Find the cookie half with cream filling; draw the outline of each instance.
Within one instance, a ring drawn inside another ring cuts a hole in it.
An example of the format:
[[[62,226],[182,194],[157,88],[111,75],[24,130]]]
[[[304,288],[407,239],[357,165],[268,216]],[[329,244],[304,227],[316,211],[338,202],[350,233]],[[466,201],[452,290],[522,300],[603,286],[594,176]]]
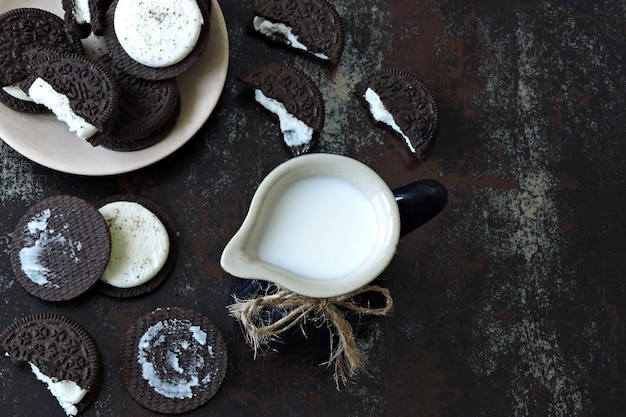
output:
[[[172,307],[158,309],[142,317],[133,324],[126,334],[122,344],[121,359],[121,375],[126,388],[134,399],[148,409],[165,414],[176,414],[186,412],[197,408],[209,401],[217,392],[225,378],[228,362],[226,346],[219,330],[208,318],[194,310]]]
[[[119,85],[108,69],[84,56],[72,54],[60,54],[48,53],[42,59],[34,61],[30,68],[31,73],[20,85],[23,91],[27,93],[32,100],[49,108],[59,120],[65,123],[71,131],[81,138],[96,146],[100,143],[113,128],[117,116],[119,99]]]
[[[152,80],[160,80],[175,77],[188,69],[195,64],[204,52],[208,43],[210,32],[211,2],[200,0],[115,0],[107,11],[104,37],[107,47],[117,66],[136,77]]]
[[[31,64],[32,54],[26,52],[34,48],[49,49],[57,52],[83,54],[84,52],[82,44],[79,38],[66,32],[63,20],[58,16],[48,11],[36,8],[18,8],[3,13],[0,18],[0,102],[15,110],[30,113],[44,113],[49,111],[45,106],[35,103],[19,88],[19,83],[30,75],[29,67]]]
[[[95,343],[89,334],[77,323],[59,314],[34,314],[15,321],[0,334],[0,344],[11,361],[19,364],[27,363],[37,379],[46,384],[49,391],[55,397],[67,416],[75,416],[87,407],[97,395],[101,384],[102,374],[100,354]]]
[[[95,207],[80,198],[66,195],[61,195],[44,199],[30,207],[18,222],[13,234],[10,251],[10,258],[13,271],[17,280],[31,295],[47,301],[60,301],[73,299],[89,290],[101,277],[109,260],[111,249],[110,233],[105,220]]]
[[[117,195],[98,202],[99,211],[107,223],[111,236],[111,255],[106,268],[96,286],[99,292],[116,297],[132,297],[147,293],[158,287],[166,278],[171,271],[176,260],[178,251],[178,242],[176,232],[172,221],[165,211],[153,202],[143,197],[131,195]]]
[[[325,106],[320,90],[312,79],[304,72],[288,64],[277,62],[271,62],[256,65],[248,69],[239,75],[239,79],[254,89],[254,99],[278,118],[283,137],[284,143],[294,157],[309,152],[317,142],[323,128],[325,116]]]
[[[439,110],[434,97],[423,81],[411,74],[403,71],[392,69],[386,69],[367,74],[357,86],[357,93],[368,108],[374,121],[385,126],[402,138],[411,155],[419,159],[424,159],[433,145],[439,131]]]
[[[280,0],[263,0],[256,5],[252,22],[254,32],[265,38],[334,65],[338,64],[345,45],[345,36],[343,22],[335,7],[328,0],[304,0],[300,1]]]

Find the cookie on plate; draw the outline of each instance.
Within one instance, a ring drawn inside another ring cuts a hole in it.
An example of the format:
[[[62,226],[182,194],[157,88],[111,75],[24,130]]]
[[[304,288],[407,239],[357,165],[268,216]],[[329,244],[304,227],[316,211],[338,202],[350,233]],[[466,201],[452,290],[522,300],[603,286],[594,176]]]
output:
[[[426,85],[417,77],[404,71],[392,69],[384,69],[367,74],[357,86],[357,93],[367,106],[373,119],[389,128],[403,139],[410,154],[419,159],[424,159],[433,145],[439,130],[439,113],[437,104],[434,97]]]
[[[179,98],[173,111],[169,119],[159,128],[144,136],[137,139],[129,140],[118,140],[109,136],[99,145],[102,147],[113,151],[122,152],[132,152],[145,149],[155,145],[164,140],[173,131],[177,124],[181,109],[181,100]]]
[[[227,368],[227,354],[226,347],[220,332],[210,320],[194,310],[172,307],[158,309],[144,316],[135,322],[128,331],[123,341],[121,355],[121,374],[125,386],[133,398],[145,407],[156,412],[167,414],[181,413],[195,409],[209,401],[216,393],[224,380]]]
[[[126,72],[140,78],[152,80],[160,80],[174,77],[184,72],[196,63],[204,52],[208,43],[210,32],[211,2],[200,0],[115,0],[109,8],[106,15],[105,34],[106,45],[116,65]]]
[[[309,152],[315,145],[321,133],[324,124],[325,114],[325,107],[322,95],[316,84],[307,74],[291,65],[278,62],[257,64],[240,74],[239,79],[254,89],[254,99],[266,109],[278,117],[285,145],[294,157]]]
[[[19,83],[28,76],[32,55],[25,52],[31,49],[36,48],[48,48],[58,52],[84,54],[82,43],[79,38],[65,31],[63,19],[48,11],[36,8],[18,8],[6,12],[0,15],[0,88],[0,102],[17,111],[36,113],[49,112],[46,107],[33,102],[19,87]]]
[[[118,111],[119,95],[119,85],[108,69],[84,56],[73,54],[48,54],[30,64],[30,75],[20,85],[32,100],[49,108],[59,120],[65,123],[71,131],[94,146],[98,145],[114,127]]]
[[[15,321],[0,334],[0,344],[5,352],[5,356],[15,363],[28,363],[32,371],[40,381],[46,384],[48,389],[68,416],[75,416],[91,403],[100,388],[102,375],[100,354],[95,343],[89,334],[77,323],[59,314],[34,314]]]
[[[345,44],[345,35],[342,19],[334,6],[328,0],[305,0],[301,1],[279,0],[263,0],[256,5],[252,22],[252,27],[255,33],[265,38],[335,65],[339,63]]]
[[[165,211],[153,202],[143,197],[132,195],[117,195],[98,202],[98,209],[108,225],[111,236],[111,257],[96,287],[101,293],[112,296],[125,298],[144,294],[155,289],[165,280],[175,263],[178,251],[178,241],[173,223]]]
[[[31,206],[19,221],[14,231],[11,243],[10,256],[12,268],[17,281],[32,295],[41,299],[51,301],[69,300],[83,294],[99,280],[107,265],[111,250],[110,234],[105,220],[94,206],[77,197],[63,195],[46,198]]]
[[[100,56],[98,61],[109,68],[120,86],[120,93],[117,118],[114,126],[100,145],[108,149],[119,151],[134,151],[143,149],[157,143],[166,136],[176,124],[180,110],[180,94],[176,78],[155,81],[138,78],[125,72],[117,67],[109,55]]]

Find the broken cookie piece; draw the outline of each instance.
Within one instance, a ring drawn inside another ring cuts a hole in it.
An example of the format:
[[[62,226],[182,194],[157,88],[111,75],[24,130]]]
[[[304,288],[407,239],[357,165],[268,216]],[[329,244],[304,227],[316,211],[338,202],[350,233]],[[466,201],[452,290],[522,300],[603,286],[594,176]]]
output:
[[[46,384],[48,389],[68,416],[75,416],[91,403],[100,388],[102,376],[100,355],[96,345],[90,335],[77,323],[59,314],[36,314],[17,320],[0,334],[0,344],[5,352],[5,356],[15,363],[28,363],[38,380]]]
[[[268,39],[303,52],[334,65],[338,64],[345,45],[345,37],[343,24],[340,15],[332,4],[325,0],[306,0],[300,1],[278,0],[263,0],[255,7],[252,27],[256,33]]]
[[[381,70],[368,74],[357,86],[357,92],[367,106],[374,121],[387,126],[403,139],[410,153],[419,159],[423,159],[430,150],[436,138],[439,127],[439,113],[436,101],[426,85],[419,79],[413,75],[399,70]]]
[[[325,115],[325,108],[323,99],[318,87],[310,77],[302,71],[288,64],[275,62],[256,65],[240,74],[239,79],[253,88],[256,101],[269,111],[278,117],[285,144],[294,157],[308,152],[315,146],[323,127]]]
[[[107,68],[81,55],[48,53],[41,59],[33,61],[31,68],[31,75],[21,82],[20,86],[34,102],[44,105],[52,111],[59,120],[67,124],[68,128],[80,138],[86,140],[94,146],[101,143],[114,126],[118,111],[119,95],[119,85]]]

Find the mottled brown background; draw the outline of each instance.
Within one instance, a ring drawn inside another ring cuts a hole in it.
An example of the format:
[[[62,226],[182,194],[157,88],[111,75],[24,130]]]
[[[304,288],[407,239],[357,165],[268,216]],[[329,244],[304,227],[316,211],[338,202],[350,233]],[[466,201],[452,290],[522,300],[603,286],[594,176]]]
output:
[[[348,41],[339,67],[333,71],[302,56],[266,44],[246,32],[254,1],[221,1],[230,38],[230,69],[224,92],[215,112],[196,136],[180,150],[159,163],[136,172],[105,178],[86,178],[54,172],[30,162],[0,141],[0,328],[17,318],[35,312],[61,312],[89,329],[102,351],[105,367],[104,385],[95,402],[85,411],[84,416],[146,416],[152,414],[135,403],[122,386],[117,366],[120,338],[133,320],[159,306],[187,306],[204,313],[220,327],[228,346],[230,363],[226,380],[215,398],[190,416],[401,416],[555,416],[620,416],[626,414],[626,281],[624,131],[626,7],[623,1],[461,1],[355,0],[334,2],[345,23]],[[401,241],[395,259],[382,276],[396,301],[392,316],[375,320],[357,340],[370,361],[369,373],[337,392],[331,370],[318,364],[325,358],[311,355],[296,357],[254,357],[225,308],[234,279],[219,268],[220,252],[241,222],[257,184],[273,167],[289,158],[282,146],[277,124],[255,104],[235,76],[254,62],[273,60],[290,62],[309,73],[319,85],[326,101],[326,123],[317,151],[344,154],[368,163],[393,187],[421,178],[435,178],[449,188],[449,206],[440,216]],[[94,201],[118,193],[135,193],[154,200],[172,215],[180,233],[180,256],[170,278],[155,294],[124,302],[93,293],[69,303],[44,303],[31,297],[14,281],[7,252],[14,225],[27,207],[42,198],[62,192]],[[392,66],[421,76],[439,101],[442,121],[439,137],[428,159],[413,162],[395,136],[371,124],[363,107],[354,98],[353,87],[367,71]],[[29,372],[0,360],[0,407],[2,415],[37,416],[63,415],[54,401]]]

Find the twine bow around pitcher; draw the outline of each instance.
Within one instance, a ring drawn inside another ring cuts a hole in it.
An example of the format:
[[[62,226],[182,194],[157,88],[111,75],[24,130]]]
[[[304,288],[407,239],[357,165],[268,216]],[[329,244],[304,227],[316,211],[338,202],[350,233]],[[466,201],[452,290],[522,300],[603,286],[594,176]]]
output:
[[[345,385],[348,379],[353,377],[363,370],[366,361],[356,343],[352,326],[345,316],[349,314],[383,316],[391,311],[393,303],[389,290],[377,285],[368,285],[345,295],[329,298],[314,298],[301,295],[271,283],[263,295],[244,299],[234,296],[234,303],[226,307],[231,315],[240,323],[246,341],[252,348],[255,355],[268,349],[270,343],[280,335],[298,326],[304,331],[304,326],[308,320],[320,325],[325,323],[330,331],[330,355],[326,365],[334,365],[334,379],[338,389],[340,380]],[[377,293],[383,297],[382,307],[373,307],[361,304],[358,297],[367,293]],[[284,316],[272,323],[263,320],[263,314],[270,309],[279,309],[285,312]]]

